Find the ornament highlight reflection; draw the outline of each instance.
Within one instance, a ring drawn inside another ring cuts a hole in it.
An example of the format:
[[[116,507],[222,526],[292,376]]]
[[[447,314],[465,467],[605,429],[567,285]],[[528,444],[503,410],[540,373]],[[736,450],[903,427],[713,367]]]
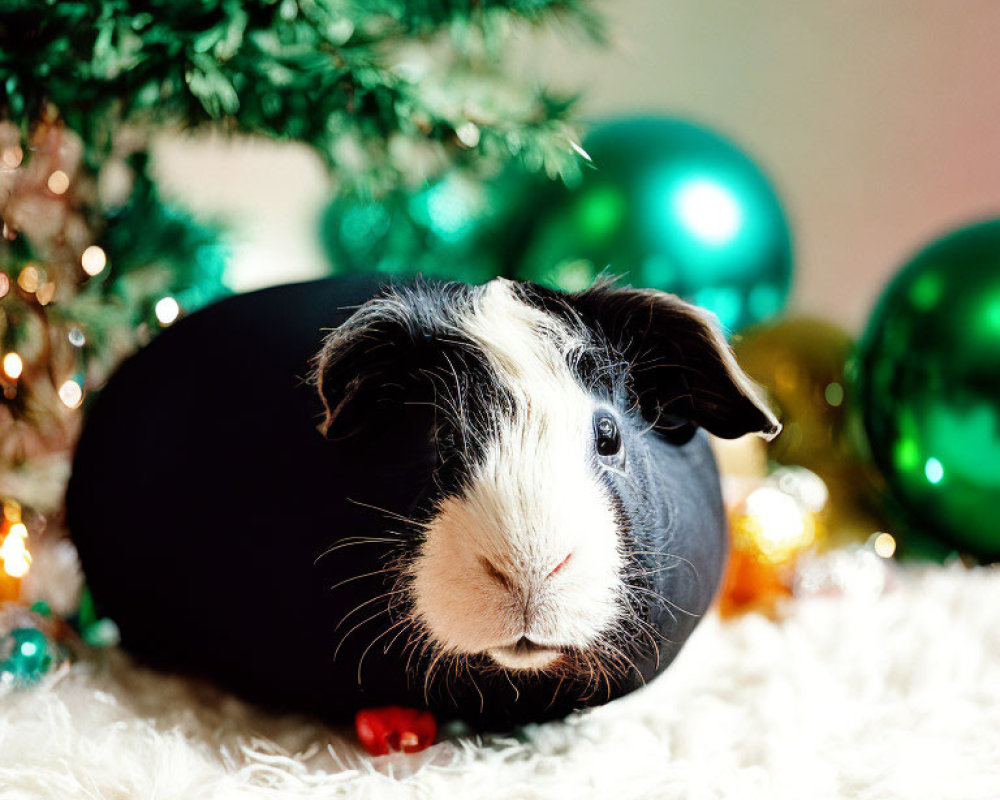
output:
[[[676,192],[674,205],[680,220],[695,237],[710,245],[723,245],[731,241],[739,231],[743,216],[737,199],[727,188],[714,181],[706,179],[695,179],[680,185]]]

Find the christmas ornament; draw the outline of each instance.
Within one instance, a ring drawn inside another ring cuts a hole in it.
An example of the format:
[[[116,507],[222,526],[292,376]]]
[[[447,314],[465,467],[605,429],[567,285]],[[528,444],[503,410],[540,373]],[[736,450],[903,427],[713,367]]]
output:
[[[773,612],[781,599],[791,596],[797,560],[804,554],[822,542],[824,535],[821,513],[827,504],[828,494],[823,481],[815,474],[801,467],[786,467],[775,471],[747,495],[730,514],[731,546],[730,557],[719,600],[720,614],[729,616],[750,610]]]
[[[13,688],[23,688],[33,685],[64,660],[65,654],[55,640],[57,622],[48,616],[15,604],[6,604],[0,608],[0,692]]]
[[[395,706],[358,711],[355,718],[355,729],[360,742],[369,754],[376,756],[386,755],[394,750],[409,753],[419,752],[433,744],[437,733],[437,726],[434,716],[429,712]]]
[[[515,269],[517,277],[568,290],[582,289],[603,271],[624,275],[631,284],[671,291],[713,311],[725,326],[734,329],[772,317],[783,307],[790,287],[792,254],[788,223],[776,191],[757,165],[740,149],[716,133],[674,118],[623,118],[594,127],[582,145],[594,164],[574,189],[555,184],[541,187],[529,197],[527,246]]]
[[[734,337],[732,343],[738,359],[752,378],[767,390],[783,425],[781,434],[767,445],[769,459],[781,464],[802,466],[818,474],[827,486],[832,498],[826,513],[831,538],[838,542],[863,542],[874,532],[883,530],[886,524],[877,510],[877,476],[856,442],[860,435],[857,415],[851,413],[851,398],[846,391],[845,368],[854,349],[854,342],[848,334],[833,324],[808,318],[793,318],[774,321],[750,327]]]
[[[984,560],[1000,559],[1000,527],[997,523],[997,510],[1000,505],[1000,219],[962,229],[934,242],[910,260],[886,288],[873,313],[858,349],[857,388],[871,451],[908,522]]]
[[[364,200],[349,194],[336,198],[325,210],[320,223],[320,237],[335,273],[377,272],[399,276],[420,274],[437,279],[482,283],[504,272],[509,258],[513,229],[519,224],[522,195],[541,180],[512,167],[504,177],[486,182],[458,173],[452,173],[416,192],[399,189],[378,200]]]

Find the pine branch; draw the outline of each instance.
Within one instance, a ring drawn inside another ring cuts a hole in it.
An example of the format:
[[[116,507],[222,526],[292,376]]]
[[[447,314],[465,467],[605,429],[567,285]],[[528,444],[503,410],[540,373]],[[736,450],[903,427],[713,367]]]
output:
[[[499,59],[477,58],[485,47],[494,51],[514,20],[534,26],[556,18],[571,18],[594,36],[600,30],[586,3],[570,0],[457,0],[249,0],[6,0],[0,19],[0,111],[25,129],[53,104],[69,127],[81,135],[88,159],[96,165],[110,149],[111,135],[123,122],[174,123],[192,127],[212,122],[230,130],[302,141],[312,146],[350,183],[353,179],[377,189],[400,179],[406,168],[395,159],[389,143],[400,138],[417,147],[433,146],[446,159],[469,162],[511,154],[553,175],[575,170],[568,104],[511,83]],[[447,103],[431,81],[414,79],[388,56],[392,48],[406,42],[429,43],[446,35],[450,50]],[[504,86],[486,101],[476,83]],[[465,76],[466,97],[454,94],[456,76]],[[470,113],[468,101],[474,93],[477,108]]]

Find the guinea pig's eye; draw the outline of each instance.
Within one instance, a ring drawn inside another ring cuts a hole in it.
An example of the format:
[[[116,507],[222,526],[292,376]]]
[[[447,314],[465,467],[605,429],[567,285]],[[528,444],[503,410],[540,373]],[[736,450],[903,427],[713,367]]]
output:
[[[620,431],[614,418],[606,414],[595,415],[594,424],[596,449],[599,456],[608,458],[622,455],[622,441]]]

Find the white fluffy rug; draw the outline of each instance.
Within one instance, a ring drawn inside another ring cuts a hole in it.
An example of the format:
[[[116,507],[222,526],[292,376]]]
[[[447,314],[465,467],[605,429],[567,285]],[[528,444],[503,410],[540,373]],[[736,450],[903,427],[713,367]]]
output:
[[[666,674],[640,693],[560,723],[531,728],[515,737],[446,739],[420,755],[372,759],[360,754],[349,731],[331,729],[301,718],[271,718],[205,687],[135,669],[116,653],[102,663],[79,663],[55,676],[47,685],[0,699],[0,796],[4,798],[141,798],[145,799],[370,797],[375,798],[740,798],[962,800],[1000,797],[1000,570],[966,570],[957,566],[904,573],[881,598],[815,597],[792,601],[780,623],[753,614],[728,623],[709,618]]]

